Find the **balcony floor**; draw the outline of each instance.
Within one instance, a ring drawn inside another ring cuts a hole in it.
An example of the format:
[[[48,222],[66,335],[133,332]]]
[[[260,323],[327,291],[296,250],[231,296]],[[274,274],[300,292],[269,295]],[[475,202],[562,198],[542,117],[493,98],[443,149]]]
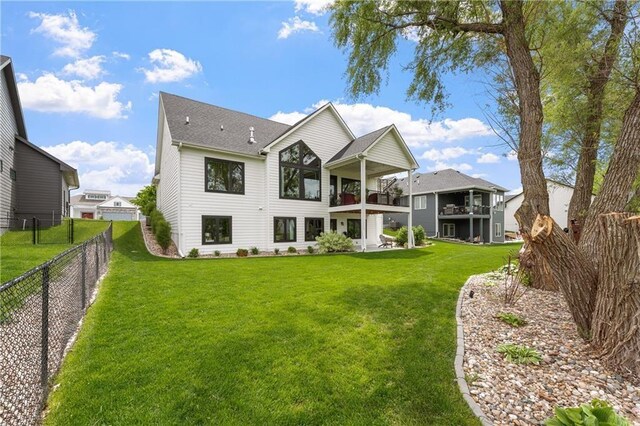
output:
[[[395,206],[372,204],[367,203],[365,206],[367,213],[368,214],[395,213],[409,213],[410,211],[409,207],[399,206]],[[329,213],[360,213],[361,209],[361,204],[351,204],[347,205],[334,206],[329,207]]]
[[[441,214],[437,217],[440,219],[472,219],[470,218],[477,219],[490,219],[492,215],[486,214],[457,214],[447,215]]]

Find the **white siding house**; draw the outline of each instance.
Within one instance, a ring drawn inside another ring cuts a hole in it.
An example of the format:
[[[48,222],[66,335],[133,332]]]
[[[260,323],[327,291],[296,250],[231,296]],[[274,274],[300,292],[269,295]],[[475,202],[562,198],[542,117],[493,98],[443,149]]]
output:
[[[418,166],[394,125],[359,138],[355,137],[331,104],[327,104],[292,126],[172,95],[161,92],[159,104],[156,173],[153,181],[157,186],[157,206],[172,226],[172,237],[182,255],[195,248],[205,255],[215,251],[234,252],[239,248],[257,247],[261,250],[286,249],[290,246],[302,249],[315,244],[315,237],[321,232],[332,230],[350,235],[362,250],[377,242],[382,229],[382,212],[408,212],[410,207],[394,204],[388,194],[377,195],[378,177],[399,172],[409,172]]]
[[[559,226],[564,229],[568,226],[568,209],[571,198],[573,194],[573,187],[547,179],[547,187],[549,195],[549,199],[550,215]],[[514,232],[518,231],[519,226],[515,218],[515,213],[522,203],[524,199],[524,194],[520,193],[509,197],[508,195],[505,205],[505,230]]]

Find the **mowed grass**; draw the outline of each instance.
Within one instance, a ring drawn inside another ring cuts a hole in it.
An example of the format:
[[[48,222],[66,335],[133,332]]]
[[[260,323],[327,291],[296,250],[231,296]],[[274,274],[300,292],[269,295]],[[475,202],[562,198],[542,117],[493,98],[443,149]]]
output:
[[[103,283],[96,304],[89,309],[81,334],[56,380],[60,385],[49,398],[46,425],[120,424],[365,424],[479,425],[458,392],[453,367],[455,351],[455,307],[459,289],[469,275],[500,267],[509,249],[502,246],[472,246],[437,242],[432,247],[416,250],[394,250],[365,254],[229,259],[170,260],[152,257],[146,252],[138,225],[114,222],[115,247],[108,276]]]
[[[104,231],[108,227],[109,221],[89,220],[74,219],[74,244],[67,244],[67,225],[66,221],[61,225],[41,230],[41,240],[48,243],[32,245],[32,230],[6,232],[0,239],[0,283],[3,283],[22,274],[52,258],[56,255]],[[60,242],[51,245],[47,242]]]

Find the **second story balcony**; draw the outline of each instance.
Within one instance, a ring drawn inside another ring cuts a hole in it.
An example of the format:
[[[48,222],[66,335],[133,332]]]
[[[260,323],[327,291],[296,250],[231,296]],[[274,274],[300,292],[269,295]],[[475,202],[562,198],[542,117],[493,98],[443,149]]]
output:
[[[490,215],[491,210],[490,206],[474,206],[462,205],[448,204],[440,208],[439,213],[440,216],[453,216],[476,215]]]

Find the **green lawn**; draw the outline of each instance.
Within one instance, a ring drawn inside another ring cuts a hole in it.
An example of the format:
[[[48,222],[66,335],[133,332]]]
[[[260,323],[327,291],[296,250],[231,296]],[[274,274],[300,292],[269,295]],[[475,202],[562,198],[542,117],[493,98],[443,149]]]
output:
[[[0,284],[10,280],[50,259],[61,252],[90,238],[105,230],[108,226],[108,221],[74,219],[74,244],[44,244],[32,245],[32,230],[7,232],[0,237]],[[66,241],[67,235],[67,223],[41,231],[41,237],[43,241]]]
[[[455,352],[455,307],[459,288],[469,275],[499,267],[511,246],[475,246],[441,243],[419,250],[395,250],[364,254],[231,259],[170,260],[152,257],[146,251],[136,224],[114,223],[115,252],[96,304],[89,310],[81,334],[56,380],[61,386],[50,396],[46,425],[107,424],[409,424],[454,425],[479,424],[465,404],[456,385],[453,364]]]

